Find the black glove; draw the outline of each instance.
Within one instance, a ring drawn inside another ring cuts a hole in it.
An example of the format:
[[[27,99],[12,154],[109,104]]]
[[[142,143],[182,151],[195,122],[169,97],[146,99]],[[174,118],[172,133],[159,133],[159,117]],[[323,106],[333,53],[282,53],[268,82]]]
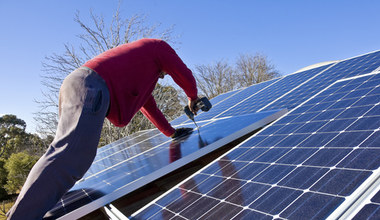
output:
[[[184,137],[191,134],[193,130],[192,128],[178,128],[174,131],[176,132],[171,136],[171,138],[176,139],[183,137]]]

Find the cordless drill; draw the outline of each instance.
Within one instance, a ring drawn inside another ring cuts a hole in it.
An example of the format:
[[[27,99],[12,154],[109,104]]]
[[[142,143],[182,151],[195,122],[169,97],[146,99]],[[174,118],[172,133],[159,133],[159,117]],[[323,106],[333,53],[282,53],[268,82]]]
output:
[[[195,111],[198,111],[199,109],[205,112],[209,111],[212,107],[212,105],[208,99],[206,98],[208,97],[203,97],[199,99],[198,99],[194,106]],[[184,108],[184,111],[188,118],[192,120],[196,126],[197,127],[198,127],[194,119],[194,115],[190,110],[189,106],[187,104]]]

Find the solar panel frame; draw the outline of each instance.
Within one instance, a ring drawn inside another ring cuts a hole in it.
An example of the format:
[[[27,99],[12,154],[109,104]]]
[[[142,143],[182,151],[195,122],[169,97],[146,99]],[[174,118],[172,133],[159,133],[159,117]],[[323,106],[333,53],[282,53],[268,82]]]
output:
[[[359,215],[364,208],[368,205],[372,204],[380,208],[380,202],[375,203],[370,200],[376,195],[376,194],[380,192],[380,169],[373,173],[371,177],[366,180],[346,201],[328,217],[328,220],[339,219],[339,220],[352,219],[371,219],[367,216]]]
[[[373,192],[362,204],[363,207],[357,212],[355,216],[353,216],[353,214],[351,219],[356,220],[375,220],[380,218],[380,183],[378,186],[379,189],[373,191]]]

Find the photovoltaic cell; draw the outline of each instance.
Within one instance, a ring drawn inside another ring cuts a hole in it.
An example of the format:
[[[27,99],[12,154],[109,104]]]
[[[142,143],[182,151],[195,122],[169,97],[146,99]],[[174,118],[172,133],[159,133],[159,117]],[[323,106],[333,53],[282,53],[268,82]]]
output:
[[[273,219],[277,218],[292,219],[325,219],[339,206],[365,181],[379,168],[380,161],[378,156],[380,152],[379,137],[379,96],[380,74],[375,73],[338,81],[342,77],[351,77],[366,73],[379,67],[379,52],[374,53],[344,61],[333,66],[320,75],[327,78],[326,71],[336,82],[315,89],[319,93],[293,110],[288,114],[242,144],[168,193],[168,197],[164,196],[132,216],[136,219],[162,219],[163,211],[171,213],[175,218],[200,219],[212,218],[223,219],[228,215],[228,219],[254,218]],[[171,208],[184,203],[191,205],[175,209]],[[378,214],[377,209],[372,209],[371,213]],[[252,193],[256,188],[259,193]],[[207,203],[207,208],[202,207]]]

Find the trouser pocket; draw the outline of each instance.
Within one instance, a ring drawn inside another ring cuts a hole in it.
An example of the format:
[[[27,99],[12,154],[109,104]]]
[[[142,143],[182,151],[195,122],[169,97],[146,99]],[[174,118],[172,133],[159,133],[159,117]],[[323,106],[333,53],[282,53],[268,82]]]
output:
[[[84,107],[83,111],[90,113],[98,113],[101,108],[102,104],[103,95],[101,90],[96,88],[88,88],[87,93],[85,98]]]

